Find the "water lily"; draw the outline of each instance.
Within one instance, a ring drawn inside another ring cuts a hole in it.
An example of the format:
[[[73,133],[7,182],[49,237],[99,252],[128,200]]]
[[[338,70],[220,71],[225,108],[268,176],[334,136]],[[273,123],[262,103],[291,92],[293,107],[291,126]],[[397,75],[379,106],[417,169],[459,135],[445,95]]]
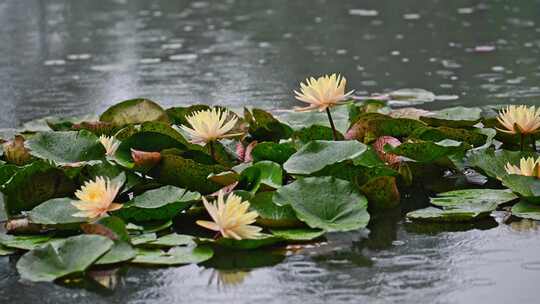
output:
[[[521,150],[523,150],[524,140],[525,136],[532,135],[537,132],[540,127],[540,108],[533,106],[528,107],[524,105],[510,105],[500,111],[497,119],[504,129],[497,128],[499,131],[511,134],[520,134],[521,138]],[[533,136],[532,142],[534,149],[535,141]]]
[[[513,165],[510,163],[506,163],[505,169],[508,174],[513,174],[527,176],[532,176],[540,179],[540,157],[535,160],[532,156],[527,158],[521,158],[519,166]]]
[[[246,239],[254,239],[258,237],[262,228],[251,225],[258,216],[258,213],[254,211],[247,212],[250,205],[248,201],[243,202],[241,198],[234,194],[229,194],[226,200],[224,198],[224,194],[221,190],[218,195],[217,202],[209,203],[203,196],[203,202],[206,209],[213,221],[206,221],[200,220],[196,222],[199,225],[208,229],[218,232],[225,238],[232,238],[237,240]]]
[[[183,125],[182,124],[181,129],[188,133],[191,137],[193,143],[201,144],[202,143],[209,144],[210,148],[210,152],[214,159],[213,143],[219,139],[238,136],[240,133],[233,134],[229,133],[236,125],[238,118],[229,114],[231,113],[227,110],[215,107],[211,109],[200,111],[196,111],[192,114],[186,117],[187,120],[191,127]]]
[[[76,217],[84,217],[92,219],[98,218],[106,215],[108,212],[120,209],[123,205],[113,202],[117,195],[123,183],[111,181],[110,179],[99,176],[95,180],[86,182],[80,189],[75,192],[75,196],[81,201],[72,202],[73,207],[74,206],[81,211],[72,215]]]
[[[120,144],[120,140],[119,142],[114,136],[110,136],[101,135],[99,138],[100,143],[103,145],[106,151],[106,155],[109,156],[114,156],[114,155]]]
[[[300,92],[294,91],[296,99],[305,103],[309,104],[307,107],[294,109],[297,111],[309,111],[318,109],[320,111],[326,111],[327,113],[330,124],[334,132],[334,139],[337,140],[337,133],[329,109],[340,104],[352,95],[353,91],[345,92],[346,78],[338,74],[333,74],[331,75],[325,75],[316,79],[312,77],[305,80],[305,83],[300,83]]]

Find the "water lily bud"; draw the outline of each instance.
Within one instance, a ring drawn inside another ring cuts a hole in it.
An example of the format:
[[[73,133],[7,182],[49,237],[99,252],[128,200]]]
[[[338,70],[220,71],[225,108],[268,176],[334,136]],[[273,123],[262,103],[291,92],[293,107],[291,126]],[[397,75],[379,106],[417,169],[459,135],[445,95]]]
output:
[[[21,135],[16,135],[12,141],[9,141],[3,144],[3,148],[5,157],[5,160],[9,163],[21,166],[26,164],[30,161],[32,157],[29,152],[29,151],[24,145],[24,139]]]
[[[159,163],[161,159],[161,153],[159,152],[149,152],[132,149],[131,150],[131,155],[136,167],[147,169],[149,169],[153,167]]]
[[[398,147],[401,143],[398,139],[390,136],[381,136],[374,142],[373,146],[379,158],[385,162],[390,166],[398,164],[401,162],[401,157],[397,155],[390,153],[384,152],[384,148],[387,144],[393,147]]]

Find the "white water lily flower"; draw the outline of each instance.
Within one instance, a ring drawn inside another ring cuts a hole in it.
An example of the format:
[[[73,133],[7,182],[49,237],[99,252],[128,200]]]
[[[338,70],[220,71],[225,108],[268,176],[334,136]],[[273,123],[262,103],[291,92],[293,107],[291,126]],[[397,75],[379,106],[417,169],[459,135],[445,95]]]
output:
[[[191,136],[193,143],[209,143],[224,138],[237,136],[242,134],[228,134],[236,125],[238,118],[236,117],[228,118],[231,116],[229,111],[215,107],[209,110],[197,111],[186,117],[191,127],[183,125],[179,127]]]
[[[92,219],[98,218],[104,216],[108,212],[120,209],[123,205],[113,202],[117,195],[123,183],[116,183],[107,178],[99,176],[93,181],[87,181],[80,189],[75,192],[75,196],[81,201],[72,202],[73,207],[74,206],[81,211],[72,215],[76,217],[86,217]]]
[[[532,176],[540,179],[540,157],[535,160],[532,156],[527,158],[520,158],[520,166],[513,165],[509,163],[506,164],[505,169],[508,174],[513,174],[527,176]]]
[[[258,213],[254,211],[247,212],[250,205],[248,201],[242,202],[242,199],[238,196],[234,194],[229,194],[226,200],[224,198],[224,193],[220,191],[217,199],[217,203],[209,203],[203,196],[203,204],[214,222],[200,220],[196,222],[199,225],[208,229],[219,232],[224,238],[232,238],[237,240],[248,239],[255,239],[259,237],[262,228],[256,226],[250,225],[255,222],[256,218],[258,217]]]
[[[540,108],[533,106],[528,107],[524,105],[510,105],[500,111],[499,115],[497,118],[498,122],[506,129],[501,129],[497,128],[499,131],[511,134],[515,134],[519,133],[524,135],[529,134],[535,133],[540,127]]]
[[[296,94],[295,99],[306,103],[310,105],[308,107],[294,109],[297,111],[309,111],[317,109],[320,111],[324,111],[327,109],[338,105],[343,101],[350,97],[354,90],[345,93],[346,78],[338,74],[333,74],[331,75],[325,75],[316,79],[312,77],[305,80],[305,83],[300,84],[301,88],[299,92],[295,90],[294,93]]]
[[[121,142],[117,140],[114,136],[110,136],[101,135],[99,138],[100,143],[103,145],[106,151],[106,155],[109,156],[114,156]]]

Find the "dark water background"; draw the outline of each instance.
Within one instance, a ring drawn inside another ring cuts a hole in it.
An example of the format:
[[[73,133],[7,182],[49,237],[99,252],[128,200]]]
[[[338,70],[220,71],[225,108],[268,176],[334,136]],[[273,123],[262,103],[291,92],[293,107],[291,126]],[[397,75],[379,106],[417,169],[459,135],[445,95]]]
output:
[[[142,96],[153,99],[165,106],[196,103],[220,104],[236,107],[251,105],[272,109],[287,108],[295,104],[290,91],[306,76],[332,72],[342,72],[360,95],[417,86],[448,97],[422,106],[429,109],[460,105],[471,106],[504,103],[540,104],[540,1],[488,0],[371,0],[359,1],[301,0],[150,1],[106,0],[49,1],[41,0],[1,0],[0,8],[0,128],[15,127],[29,120],[45,116],[97,113],[119,100]],[[367,231],[330,235],[327,243],[283,256],[276,253],[255,253],[228,257],[227,262],[235,263],[242,269],[216,270],[209,265],[151,269],[123,268],[112,277],[117,284],[111,292],[88,283],[85,288],[20,282],[12,258],[0,257],[0,303],[194,303],[223,301],[227,303],[374,303],[538,303],[540,275],[540,236],[536,223],[523,221],[504,225],[491,221],[473,226],[431,227],[406,224],[399,213],[374,219]],[[430,190],[411,195],[404,203],[402,212],[425,205]],[[224,261],[216,264],[223,269]],[[247,266],[267,266],[251,269]]]

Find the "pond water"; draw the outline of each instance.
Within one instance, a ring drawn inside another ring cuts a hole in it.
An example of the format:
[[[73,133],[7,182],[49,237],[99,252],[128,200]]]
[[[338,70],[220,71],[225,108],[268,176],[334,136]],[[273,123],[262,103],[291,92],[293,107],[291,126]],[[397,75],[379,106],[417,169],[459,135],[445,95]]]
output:
[[[198,103],[220,104],[235,107],[251,105],[272,109],[287,108],[295,104],[291,92],[305,76],[337,71],[344,74],[358,94],[369,94],[403,88],[421,87],[440,95],[439,100],[421,106],[428,109],[460,105],[469,106],[506,103],[538,104],[540,96],[540,1],[484,0],[426,0],[374,1],[287,0],[257,1],[244,0],[206,1],[89,0],[81,1],[3,1],[0,6],[0,128],[16,127],[29,120],[45,116],[96,113],[121,100],[142,96],[155,100],[165,106]],[[501,218],[473,225],[447,226],[417,225],[405,222],[402,215],[412,209],[427,205],[427,196],[435,190],[425,185],[424,191],[405,195],[401,211],[374,217],[367,231],[329,235],[327,242],[304,248],[237,254],[209,264],[172,268],[126,268],[95,273],[101,282],[116,286],[108,290],[88,281],[60,285],[21,283],[14,266],[15,258],[0,257],[0,300],[4,303],[151,303],[209,302],[322,303],[536,303],[540,269],[540,233],[535,222],[527,221],[504,223]]]

